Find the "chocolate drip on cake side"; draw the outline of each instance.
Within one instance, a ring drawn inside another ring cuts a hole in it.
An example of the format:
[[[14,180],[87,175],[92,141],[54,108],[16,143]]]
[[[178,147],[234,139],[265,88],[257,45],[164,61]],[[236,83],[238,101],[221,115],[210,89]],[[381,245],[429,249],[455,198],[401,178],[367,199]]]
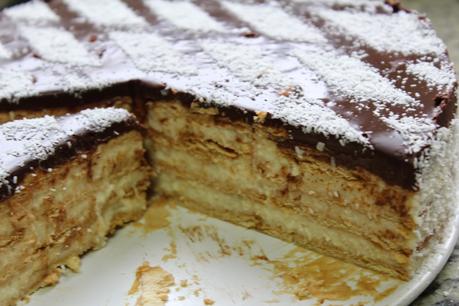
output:
[[[292,37],[271,27],[272,23],[252,18],[250,5],[213,0],[197,0],[191,3],[194,29],[183,28],[168,1],[128,0],[116,2],[112,9],[125,12],[124,19],[98,16],[96,5],[90,13],[83,0],[79,5],[76,0],[54,1],[46,2],[54,19],[47,12],[37,24],[18,13],[0,13],[0,43],[10,54],[0,59],[0,69],[6,69],[22,83],[22,72],[31,78],[23,90],[15,88],[5,90],[6,96],[0,96],[0,111],[74,106],[125,96],[134,98],[138,110],[145,101],[178,99],[188,106],[194,101],[205,107],[213,106],[219,109],[219,116],[252,124],[258,113],[268,114],[263,124],[285,128],[289,137],[276,139],[281,147],[307,146],[314,147],[320,142],[339,165],[354,168],[360,167],[378,175],[388,182],[409,189],[416,188],[414,160],[430,145],[419,131],[405,138],[404,131],[419,122],[425,124],[427,137],[433,137],[438,127],[447,127],[454,116],[456,105],[455,90],[457,86],[446,51],[434,34],[422,41],[422,31],[433,31],[425,18],[399,8],[376,1],[360,4],[343,0],[299,3],[258,1],[259,13],[276,18],[289,15]],[[40,43],[26,38],[30,24],[45,29],[61,29],[71,34],[82,48],[80,57],[94,60],[67,64],[65,54],[44,54]],[[419,34],[414,28],[410,44],[401,47],[389,37],[377,37],[369,30],[367,35],[359,30],[359,22],[365,22],[369,17],[376,22],[394,21],[405,27],[419,25]],[[183,63],[174,64],[164,52],[145,60],[131,52],[137,42],[132,33],[152,35],[159,42],[174,46]],[[321,124],[332,127],[327,131],[306,126],[308,111],[316,105],[348,122],[349,130],[355,131],[348,140],[332,133],[338,128],[325,120]],[[258,55],[258,50],[270,61],[257,80],[256,62],[252,61],[251,54]],[[232,54],[225,54],[225,44],[232,44],[247,52],[235,61]],[[296,103],[309,104],[300,118],[288,109]],[[377,83],[360,82],[354,76],[362,72]],[[329,66],[335,62],[340,65],[335,72],[348,75],[336,75]],[[248,69],[238,69],[246,57]],[[417,54],[416,48],[425,50]],[[0,93],[3,84],[0,76]]]

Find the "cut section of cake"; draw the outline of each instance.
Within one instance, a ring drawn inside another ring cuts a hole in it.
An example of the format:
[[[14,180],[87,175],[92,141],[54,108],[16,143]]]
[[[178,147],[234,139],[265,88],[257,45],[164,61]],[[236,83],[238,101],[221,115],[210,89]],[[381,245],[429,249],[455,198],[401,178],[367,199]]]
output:
[[[0,271],[0,305],[9,305],[34,290],[57,280],[58,266],[69,265],[88,250],[103,246],[107,235],[118,226],[142,216],[146,205],[146,192],[150,179],[150,172],[145,160],[140,128],[134,117],[123,109],[88,109],[74,115],[19,120],[0,125]]]
[[[242,225],[253,228],[326,254],[407,280],[431,252],[455,213],[456,77],[445,46],[435,33],[428,19],[415,13],[379,0],[276,1],[148,0],[53,0],[46,2],[34,1],[0,12],[0,121],[77,111],[88,107],[120,105],[132,111],[147,128],[146,148],[158,174],[154,181],[155,192],[173,198],[181,205]]]
[[[156,181],[156,190],[175,199],[186,207],[251,228],[260,230],[282,239],[304,245],[311,249],[402,278],[407,278],[415,269],[427,251],[428,242],[436,232],[440,232],[454,213],[454,178],[452,166],[454,162],[455,131],[446,129],[440,131],[426,160],[420,158],[419,188],[405,188],[383,177],[359,164],[359,157],[355,156],[355,163],[346,161],[344,153],[333,152],[324,140],[318,141],[315,147],[292,141],[284,127],[263,125],[263,116],[253,123],[231,120],[218,109],[184,104],[178,101],[166,101],[149,103],[149,129],[152,140],[146,143],[159,175]],[[373,166],[386,162],[385,171],[393,171],[394,175],[401,175],[386,161],[379,161],[373,156]],[[434,190],[444,189],[445,195],[439,196]]]

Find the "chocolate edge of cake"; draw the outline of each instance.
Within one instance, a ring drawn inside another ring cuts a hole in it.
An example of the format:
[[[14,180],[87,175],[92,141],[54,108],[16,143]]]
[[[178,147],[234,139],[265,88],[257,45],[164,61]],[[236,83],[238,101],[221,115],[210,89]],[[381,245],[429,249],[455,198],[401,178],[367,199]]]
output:
[[[347,143],[343,146],[338,138],[332,135],[328,136],[315,133],[306,133],[299,127],[290,125],[279,119],[272,118],[270,113],[258,112],[233,106],[225,106],[211,102],[201,102],[199,97],[194,96],[190,93],[178,92],[174,90],[165,90],[165,86],[158,84],[147,84],[141,81],[136,80],[117,84],[107,88],[97,89],[75,93],[62,93],[28,98],[13,104],[0,104],[0,107],[7,107],[10,111],[21,110],[31,111],[46,108],[51,110],[55,108],[64,108],[71,112],[80,110],[86,104],[92,103],[113,105],[119,97],[127,97],[133,100],[132,106],[134,114],[141,120],[144,116],[144,103],[165,100],[178,100],[188,107],[194,104],[204,108],[212,107],[218,110],[218,117],[249,123],[260,123],[267,126],[281,127],[288,133],[287,137],[280,137],[274,140],[278,142],[279,146],[291,149],[299,145],[305,145],[312,148],[316,148],[318,143],[324,143],[326,150],[334,157],[336,164],[352,169],[361,167],[379,176],[390,184],[397,185],[410,190],[417,190],[418,186],[416,180],[417,170],[414,165],[414,160],[420,156],[426,148],[414,155],[408,155],[404,157],[397,157],[378,150],[368,148],[358,143]],[[450,90],[449,95],[442,98],[443,108],[438,118],[449,118],[444,120],[444,126],[448,127],[457,109],[456,85]],[[65,100],[65,104],[58,103]]]
[[[141,127],[133,115],[131,115],[118,122],[112,122],[109,126],[97,131],[93,129],[88,129],[84,126],[83,130],[70,135],[51,148],[53,152],[48,155],[46,159],[39,159],[32,156],[19,162],[9,164],[6,170],[9,176],[3,177],[4,181],[0,186],[0,202],[14,195],[17,187],[21,185],[21,182],[26,175],[38,169],[47,170],[71,160],[78,155],[92,150],[100,144],[105,143],[118,136],[133,130],[143,131]],[[63,116],[56,117],[57,122],[63,128],[72,126],[72,123],[68,124],[64,120],[74,118],[80,114],[76,113]],[[0,139],[0,146],[3,144]]]

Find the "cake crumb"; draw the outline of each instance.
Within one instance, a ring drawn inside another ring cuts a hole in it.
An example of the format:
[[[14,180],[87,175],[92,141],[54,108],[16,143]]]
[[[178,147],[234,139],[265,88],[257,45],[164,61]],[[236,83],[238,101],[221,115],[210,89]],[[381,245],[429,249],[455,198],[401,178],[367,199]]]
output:
[[[54,286],[55,285],[59,282],[60,276],[61,274],[59,270],[55,269],[55,270],[49,273],[43,280],[40,287]]]
[[[321,152],[324,151],[325,147],[325,143],[321,142],[318,142],[316,146],[316,149]]]
[[[136,277],[128,295],[139,294],[136,302],[136,306],[142,306],[151,305],[160,306],[165,305],[169,298],[170,287],[174,285],[175,281],[173,276],[162,268],[158,266],[151,267],[148,262],[144,262],[136,271]]]
[[[264,123],[267,117],[267,112],[256,112],[256,116],[254,118],[255,122],[262,123]]]
[[[166,262],[172,259],[176,259],[177,257],[177,248],[175,240],[174,242],[173,240],[170,244],[169,248],[167,248],[168,253],[164,255],[161,259],[164,262]]]
[[[273,277],[277,278],[281,276],[282,284],[279,293],[292,295],[299,301],[315,298],[320,302],[332,301],[336,302],[348,300],[352,297],[360,295],[367,296],[374,301],[377,302],[385,298],[397,289],[401,282],[384,275],[369,272],[362,269],[351,264],[343,262],[333,258],[316,254],[299,247],[297,247],[286,253],[281,259],[267,261],[274,269]],[[350,276],[356,280],[355,286],[350,286],[347,282]],[[386,289],[381,291],[377,288],[384,283],[388,285]]]
[[[268,304],[273,304],[281,302],[279,300],[274,298],[275,299],[273,299],[266,301],[264,302]]]
[[[76,273],[78,273],[80,270],[81,261],[79,256],[73,256],[69,258],[64,262],[65,266],[67,267],[72,271]]]
[[[20,301],[24,304],[28,304],[30,302],[31,298],[28,294],[27,296],[23,297]]]
[[[211,299],[207,298],[205,298],[204,301],[204,305],[214,305],[215,302]]]

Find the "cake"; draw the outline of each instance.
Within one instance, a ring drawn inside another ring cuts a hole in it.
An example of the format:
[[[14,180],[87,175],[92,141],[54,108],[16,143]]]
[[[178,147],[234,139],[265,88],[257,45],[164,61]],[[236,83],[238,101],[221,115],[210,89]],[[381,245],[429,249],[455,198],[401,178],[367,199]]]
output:
[[[243,1],[209,0],[186,1],[146,0],[54,0],[46,2],[34,1],[9,8],[0,13],[0,122],[79,112],[95,107],[124,109],[134,114],[145,128],[144,147],[157,175],[152,180],[152,190],[160,196],[167,197],[188,208],[283,239],[322,253],[406,280],[410,278],[441,236],[455,211],[456,77],[445,46],[435,33],[427,17],[404,9],[393,1],[347,0]],[[141,163],[141,154],[134,154],[133,163]]]
[[[141,217],[146,206],[146,190],[149,186],[150,172],[144,156],[143,141],[141,130],[133,115],[122,109],[106,108],[85,110],[79,113],[60,117],[47,116],[40,118],[11,121],[0,126],[0,215],[2,221],[0,225],[0,271],[0,305],[9,305],[29,292],[57,280],[58,266],[67,265],[77,270],[78,257],[89,250],[103,246],[106,236],[118,226]]]

